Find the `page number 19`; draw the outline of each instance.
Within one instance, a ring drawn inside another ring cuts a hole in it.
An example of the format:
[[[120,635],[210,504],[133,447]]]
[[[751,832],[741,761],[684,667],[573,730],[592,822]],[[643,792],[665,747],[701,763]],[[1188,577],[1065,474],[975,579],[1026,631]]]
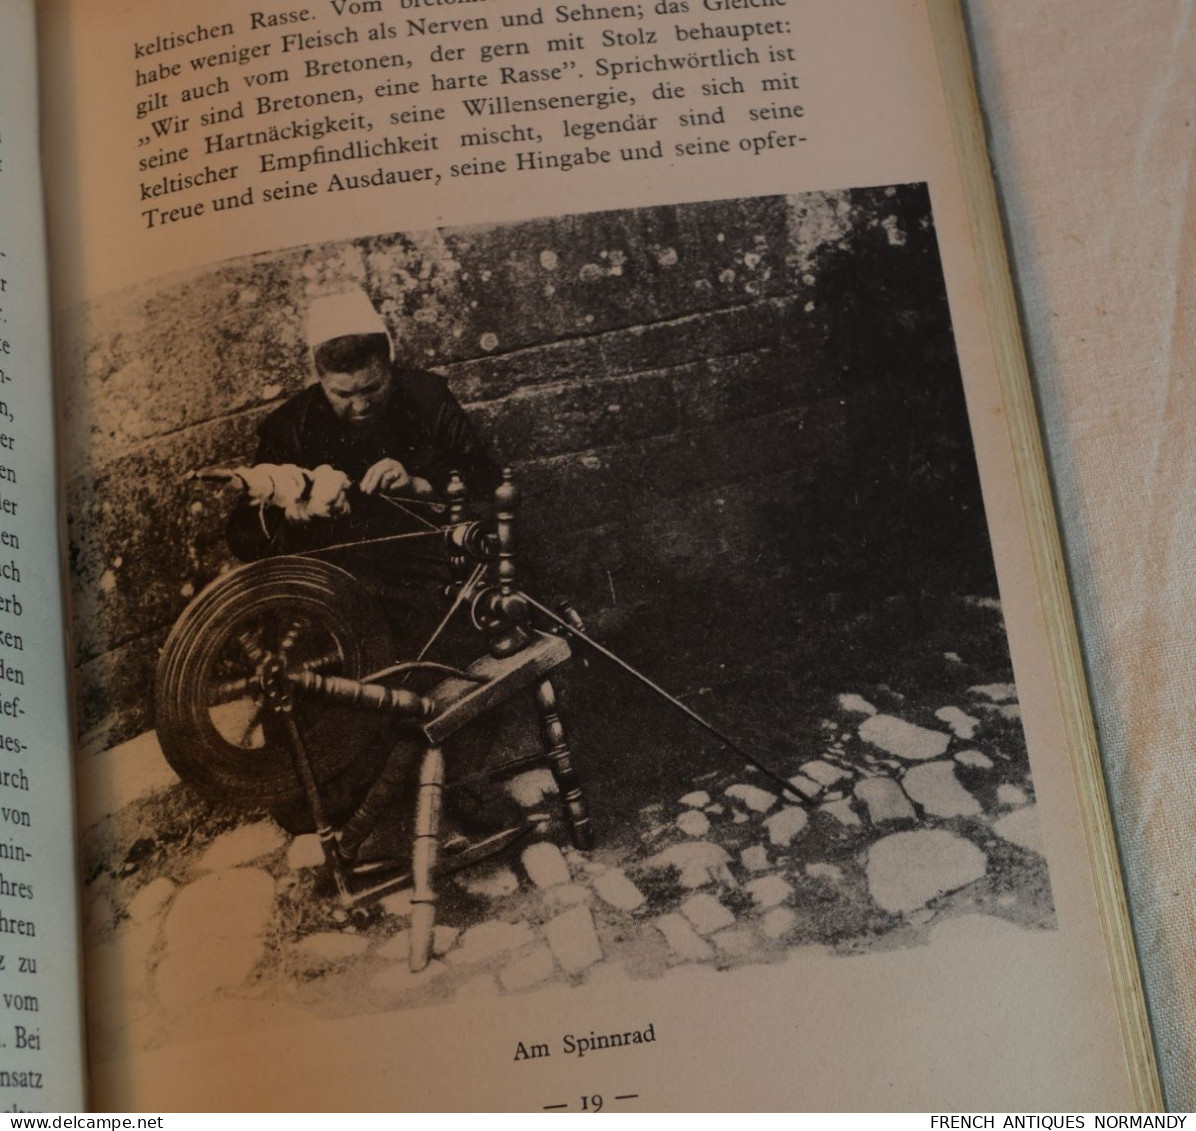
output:
[[[584,1112],[598,1112],[602,1110],[603,1106],[603,1097],[600,1095],[581,1096],[581,1110]]]

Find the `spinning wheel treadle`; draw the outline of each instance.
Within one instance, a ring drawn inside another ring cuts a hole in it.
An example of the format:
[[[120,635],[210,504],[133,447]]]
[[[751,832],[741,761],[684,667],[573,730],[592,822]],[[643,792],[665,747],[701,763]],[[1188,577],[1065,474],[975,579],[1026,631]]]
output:
[[[282,721],[267,701],[270,673],[309,673],[357,679],[391,659],[389,632],[359,583],[349,573],[320,560],[288,556],[251,563],[222,576],[206,587],[184,611],[167,639],[158,666],[155,688],[156,722],[163,753],[180,778],[211,799],[247,806],[291,804],[303,798],[292,760],[292,745]],[[319,783],[339,774],[394,726],[385,716],[333,704],[296,701],[291,713]]]

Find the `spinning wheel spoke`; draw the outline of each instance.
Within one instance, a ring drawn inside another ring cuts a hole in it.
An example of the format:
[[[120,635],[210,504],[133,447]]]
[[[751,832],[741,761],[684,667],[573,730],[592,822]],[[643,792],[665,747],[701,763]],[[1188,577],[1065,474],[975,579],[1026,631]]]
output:
[[[265,652],[260,643],[264,628],[260,625],[253,629],[248,628],[236,634],[236,640],[243,651],[246,658],[255,666],[265,658]]]
[[[207,700],[207,706],[213,707],[243,699],[250,698],[255,681],[253,677],[249,676],[241,678],[228,680],[209,685]]]
[[[296,618],[291,621],[281,638],[278,647],[279,653],[285,658],[295,646],[299,639],[300,634],[307,622],[301,618]]]
[[[264,704],[247,696],[209,706],[207,714],[211,725],[222,739],[231,746],[241,749],[259,749],[264,745],[265,737],[261,725],[265,709]]]
[[[264,705],[259,703],[255,707],[243,731],[238,745],[252,747],[261,747],[265,741],[265,735],[262,723],[264,709]]]

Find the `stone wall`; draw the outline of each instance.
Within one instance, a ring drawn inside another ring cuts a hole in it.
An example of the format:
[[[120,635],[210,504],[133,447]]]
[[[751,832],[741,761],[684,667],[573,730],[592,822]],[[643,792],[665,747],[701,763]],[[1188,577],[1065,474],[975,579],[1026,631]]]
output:
[[[993,588],[927,196],[918,186],[653,208],[375,237],[249,257],[108,296],[81,312],[75,373],[65,394],[65,418],[76,456],[67,483],[80,725],[87,747],[97,750],[153,725],[148,695],[159,646],[185,603],[229,561],[222,534],[230,497],[180,482],[187,469],[251,459],[260,419],[312,378],[301,329],[308,296],[356,281],[373,297],[395,334],[402,360],[440,370],[496,453],[515,468],[526,500],[522,542],[544,587],[571,599],[616,638],[643,616],[667,626],[780,583],[817,605],[858,577],[860,591],[940,584]]]

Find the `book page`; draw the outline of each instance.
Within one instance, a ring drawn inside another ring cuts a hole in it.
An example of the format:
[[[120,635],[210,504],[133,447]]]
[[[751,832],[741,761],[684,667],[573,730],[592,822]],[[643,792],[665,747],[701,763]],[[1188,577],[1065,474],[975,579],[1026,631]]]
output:
[[[7,1112],[79,1109],[84,1096],[79,934],[70,733],[59,566],[50,343],[38,127],[36,54],[32,3],[7,4],[0,13],[0,303],[0,1108]]]
[[[1132,993],[1114,974],[1078,792],[1074,687],[1059,682],[1031,536],[1048,511],[1025,512],[1015,453],[1033,450],[1002,387],[928,7],[763,0],[651,0],[629,4],[348,0],[286,8],[55,2],[44,9],[54,254],[71,532],[93,1078],[103,1106],[584,1110],[835,1108],[1123,1109],[1155,1101]]]

